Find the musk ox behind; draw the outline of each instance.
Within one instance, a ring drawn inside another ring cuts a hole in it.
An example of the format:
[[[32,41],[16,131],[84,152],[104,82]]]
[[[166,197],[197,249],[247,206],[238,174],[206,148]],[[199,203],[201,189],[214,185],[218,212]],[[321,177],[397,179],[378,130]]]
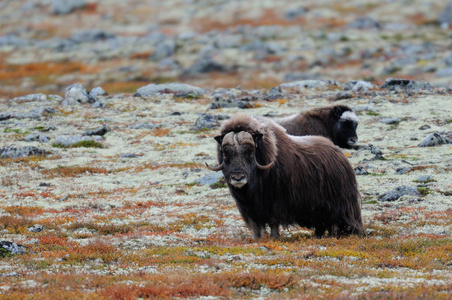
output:
[[[271,228],[271,238],[279,238],[279,225],[287,226],[297,224],[301,226],[315,229],[315,236],[322,237],[327,229],[330,235],[364,234],[361,216],[360,197],[354,172],[351,166],[341,150],[324,137],[316,136],[298,137],[287,135],[284,129],[272,120],[244,115],[237,115],[221,125],[221,134],[215,137],[217,143],[217,154],[219,166],[209,168],[216,171],[222,170],[230,191],[245,222],[252,231],[255,239],[260,238],[267,225]]]
[[[287,133],[295,136],[314,135],[320,135],[328,138],[335,144],[343,148],[355,148],[358,138],[356,131],[358,124],[358,120],[356,115],[350,107],[343,105],[335,105],[333,106],[310,109],[285,118],[275,119],[275,121],[286,129]]]

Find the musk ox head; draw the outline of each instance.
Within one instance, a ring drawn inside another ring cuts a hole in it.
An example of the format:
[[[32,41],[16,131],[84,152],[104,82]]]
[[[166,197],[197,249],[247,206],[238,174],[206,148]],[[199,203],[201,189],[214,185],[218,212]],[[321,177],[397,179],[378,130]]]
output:
[[[339,146],[343,148],[352,148],[357,144],[358,138],[356,131],[358,124],[358,119],[354,111],[347,107],[343,106],[336,106],[333,111],[334,115],[335,122],[333,128],[333,141]]]
[[[256,177],[261,171],[269,169],[275,161],[277,151],[275,138],[272,132],[268,132],[265,124],[259,123],[255,118],[244,115],[234,119],[230,122],[226,122],[222,127],[222,134],[215,137],[215,139],[218,143],[217,152],[219,166],[215,167],[206,166],[210,169],[216,171],[222,170],[226,181],[230,187],[239,189],[251,184],[257,182]]]

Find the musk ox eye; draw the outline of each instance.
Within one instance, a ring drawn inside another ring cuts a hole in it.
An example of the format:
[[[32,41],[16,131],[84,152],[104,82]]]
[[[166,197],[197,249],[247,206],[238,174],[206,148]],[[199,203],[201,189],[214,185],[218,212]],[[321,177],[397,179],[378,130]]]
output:
[[[250,151],[252,152],[249,152],[249,157],[253,158],[254,156],[254,151]]]

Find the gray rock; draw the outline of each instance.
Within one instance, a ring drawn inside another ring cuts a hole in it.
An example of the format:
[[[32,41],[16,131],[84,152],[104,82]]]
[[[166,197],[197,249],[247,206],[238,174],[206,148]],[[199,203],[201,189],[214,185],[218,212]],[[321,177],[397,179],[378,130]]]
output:
[[[409,167],[401,167],[396,169],[396,174],[398,175],[402,175],[406,174],[411,171],[411,168]]]
[[[48,142],[49,140],[49,138],[47,136],[39,134],[29,134],[25,136],[24,140],[28,142],[38,141],[44,143]]]
[[[200,178],[196,179],[195,182],[201,185],[209,185],[214,184],[220,181],[223,177],[223,173],[221,171],[217,171],[219,172],[212,173]]]
[[[443,137],[440,133],[436,132],[435,133],[431,133],[427,135],[424,139],[418,146],[419,147],[428,147],[437,146],[443,144],[447,144],[450,142],[446,139],[448,138]]]
[[[397,200],[398,199],[402,196],[408,195],[413,196],[419,196],[420,194],[416,187],[408,186],[400,186],[392,190],[387,192],[380,196],[378,200],[382,202],[393,201]]]
[[[67,14],[73,11],[78,8],[84,7],[86,5],[86,1],[82,0],[52,0],[51,5],[52,13],[55,14],[59,15],[63,14]]]
[[[229,69],[228,68],[220,63],[209,57],[207,58],[202,58],[195,61],[193,65],[192,65],[187,69],[183,72],[184,74],[191,75],[201,74],[215,72],[225,72]]]
[[[109,94],[101,87],[96,87],[92,89],[89,93],[90,96],[97,98],[99,96],[106,96]]]
[[[31,43],[27,40],[22,38],[20,38],[13,34],[6,34],[8,35],[1,36],[0,39],[0,47],[7,46],[11,46],[17,48],[23,47],[28,45]]]
[[[384,118],[379,121],[380,122],[386,124],[391,124],[389,125],[396,124],[397,124],[401,122],[401,118]]]
[[[364,166],[359,166],[355,168],[354,171],[356,175],[365,175],[369,174],[369,173],[365,168]]]
[[[435,180],[434,179],[431,175],[421,175],[414,181],[421,183],[427,183]]]
[[[35,233],[40,232],[44,230],[44,226],[36,224],[36,225],[31,226],[26,229],[30,232],[31,232]]]
[[[203,95],[207,91],[198,87],[187,84],[181,83],[168,83],[166,84],[150,84],[140,88],[138,88],[133,96],[136,97],[142,97],[151,96],[155,95],[159,93],[179,93],[184,94]]]
[[[295,7],[297,8],[288,9],[284,11],[284,16],[286,20],[291,21],[295,20],[303,16],[308,13],[308,10],[306,8],[300,7]]]
[[[167,41],[157,44],[155,49],[153,53],[150,56],[150,60],[155,61],[159,61],[163,59],[174,55],[176,51],[176,42],[173,40],[165,40]]]
[[[92,29],[88,30],[78,31],[71,36],[70,40],[76,43],[93,43],[106,40],[109,39],[115,38],[115,34],[99,29]]]
[[[452,55],[449,56],[444,59],[444,63],[445,62],[447,66],[452,67]]]
[[[103,139],[100,137],[98,138],[85,136],[75,135],[64,135],[62,136],[57,136],[55,139],[53,144],[56,145],[64,147],[69,147],[77,143],[84,141],[90,141],[88,140],[99,141]]]
[[[134,153],[126,153],[122,154],[118,157],[121,158],[134,158],[138,157],[138,155]]]
[[[293,88],[304,89],[309,88],[307,89],[325,88],[329,89],[331,86],[335,86],[340,87],[340,85],[338,82],[331,80],[300,80],[302,81],[297,81],[288,83],[284,83],[279,86],[279,87],[284,88]]]
[[[354,21],[350,22],[347,26],[348,28],[355,29],[381,29],[381,26],[379,22],[374,19],[370,17],[368,17],[364,16],[366,17],[361,17]]]
[[[43,101],[47,99],[47,97],[45,94],[39,93],[37,94],[31,94],[14,98],[11,100],[16,101]]]
[[[378,88],[379,87],[370,82],[366,81],[360,81],[354,81],[348,82],[344,84],[344,90],[349,91],[347,90],[351,90],[354,92],[367,92],[372,89]]]
[[[14,118],[16,114],[12,112],[4,112],[0,113],[0,121],[8,120],[9,119]]]
[[[6,158],[13,159],[32,156],[44,156],[44,155],[48,154],[48,152],[42,149],[32,146],[17,147],[15,146],[6,146],[8,147],[0,148],[0,158]]]
[[[86,132],[85,133],[86,136],[102,136],[106,134],[106,133],[111,131],[111,129],[107,126],[105,125],[101,127],[93,130],[90,130]]]
[[[0,257],[5,256],[6,256],[5,252],[10,255],[23,254],[25,253],[27,248],[25,246],[19,245],[13,242],[7,241],[0,241],[0,248],[4,251],[0,251]]]
[[[287,96],[289,96],[282,92],[281,87],[277,86],[272,88],[266,93],[262,96],[263,99],[269,101],[286,98]]]
[[[365,151],[369,151],[370,153],[376,155],[370,160],[379,160],[384,159],[381,149],[377,147],[374,147],[374,146],[370,144],[364,147],[359,150],[361,152]]]
[[[65,91],[65,97],[61,105],[75,105],[80,104],[93,103],[97,101],[97,98],[90,95],[89,94],[87,90],[80,84],[75,84],[68,86]]]
[[[438,19],[438,22],[441,24],[452,24],[452,1],[449,1],[445,7],[443,12],[441,14]]]
[[[41,106],[33,109],[27,113],[21,114],[16,115],[16,118],[21,119],[23,118],[38,119],[38,118],[46,116],[48,114],[52,114],[57,113],[57,110],[51,107],[47,107]]]
[[[447,68],[440,69],[435,72],[435,76],[438,77],[452,77],[452,67],[445,67]]]
[[[254,102],[258,99],[258,95],[257,95],[252,92],[245,91],[239,88],[226,89],[220,88],[214,91],[211,95],[212,101],[211,105],[208,107],[211,109],[216,109],[222,107],[232,107],[247,108],[252,107],[252,102]],[[275,92],[278,90],[274,90]]]
[[[162,126],[160,125],[152,124],[148,122],[143,122],[145,123],[141,123],[129,126],[132,129],[148,129],[152,130],[157,128]]]
[[[380,88],[385,89],[393,90],[397,88],[410,89],[426,89],[430,90],[434,88],[428,83],[405,79],[389,78],[385,80],[385,81],[381,86]]]
[[[193,130],[195,131],[203,129],[211,129],[220,126],[220,124],[215,117],[209,114],[201,114],[199,118],[196,121],[192,129]]]

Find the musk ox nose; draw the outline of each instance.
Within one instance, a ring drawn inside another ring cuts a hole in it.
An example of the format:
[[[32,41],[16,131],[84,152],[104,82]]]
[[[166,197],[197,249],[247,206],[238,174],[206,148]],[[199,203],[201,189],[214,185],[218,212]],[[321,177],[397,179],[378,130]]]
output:
[[[355,145],[357,143],[358,139],[357,137],[352,137],[348,139],[347,142],[349,145]]]
[[[241,172],[235,172],[230,175],[230,184],[237,188],[241,188],[243,186],[247,183],[247,179],[245,174]]]

